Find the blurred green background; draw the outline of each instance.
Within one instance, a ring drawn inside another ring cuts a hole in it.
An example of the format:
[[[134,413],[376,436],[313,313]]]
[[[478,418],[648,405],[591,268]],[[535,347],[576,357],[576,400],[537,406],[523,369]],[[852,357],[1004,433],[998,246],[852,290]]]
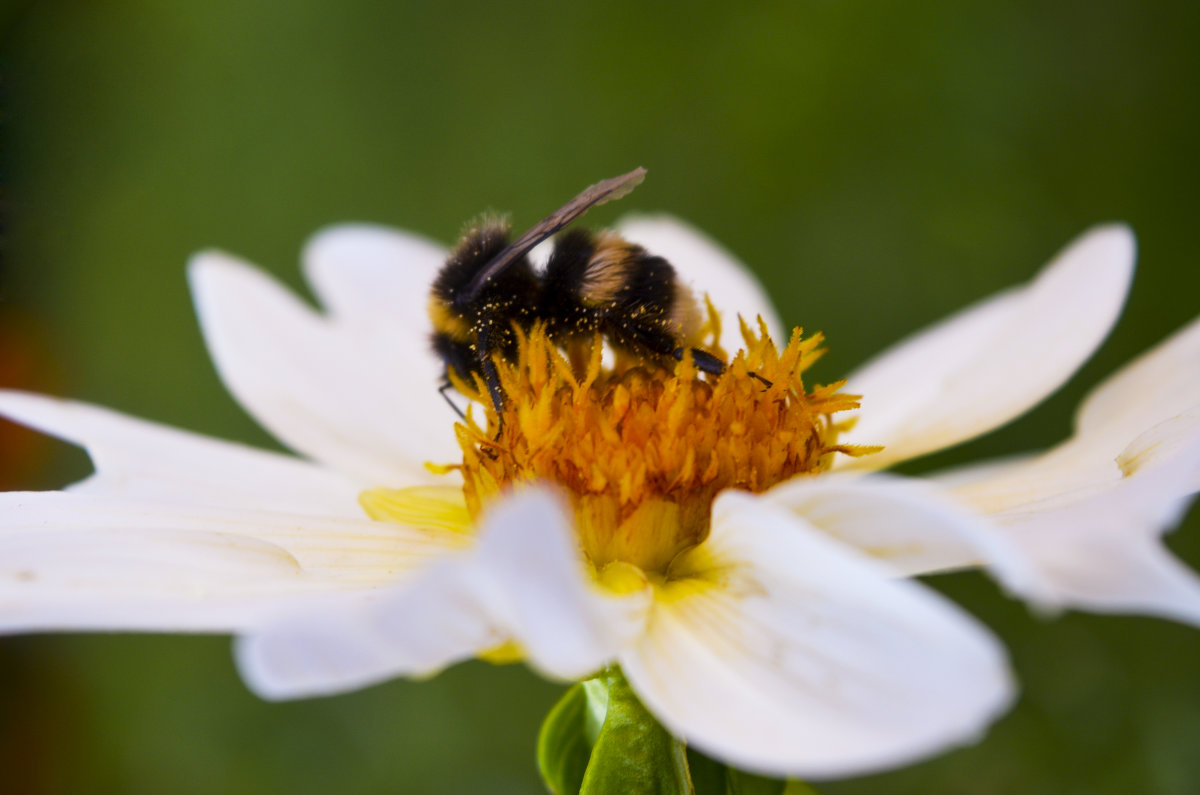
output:
[[[644,164],[650,178],[630,199],[594,212],[598,223],[629,210],[666,210],[698,224],[756,268],[788,321],[827,333],[832,350],[817,375],[831,381],[902,335],[996,289],[1024,280],[1073,236],[1097,221],[1126,219],[1140,235],[1140,269],[1127,310],[1110,341],[1067,387],[1032,415],[985,439],[909,467],[910,472],[1048,444],[1066,435],[1074,406],[1092,383],[1200,312],[1197,224],[1200,207],[1200,3],[1138,0],[993,2],[553,3],[85,2],[0,5],[4,231],[0,292],[2,379],[93,401],[199,431],[274,446],[220,388],[194,323],[182,267],[191,250],[216,245],[246,256],[299,289],[297,251],[314,229],[343,219],[385,222],[451,241],[464,220],[487,208],[511,210],[518,227],[530,223],[590,182]],[[538,792],[533,753],[537,724],[560,691],[519,667],[459,666],[426,683],[396,682],[342,697],[280,705],[257,702],[236,679],[225,637],[42,637],[0,638],[0,790],[7,792]],[[1023,689],[1022,700],[979,744],[895,773],[823,785],[824,793],[1192,793],[1200,791],[1200,631],[1153,619],[1070,615],[1051,622],[1034,617],[977,574],[937,580],[1007,640]],[[9,486],[54,486],[87,470],[81,455],[54,446],[50,465],[28,437],[0,449]],[[1170,544],[1192,566],[1200,566],[1200,518],[1195,511]]]

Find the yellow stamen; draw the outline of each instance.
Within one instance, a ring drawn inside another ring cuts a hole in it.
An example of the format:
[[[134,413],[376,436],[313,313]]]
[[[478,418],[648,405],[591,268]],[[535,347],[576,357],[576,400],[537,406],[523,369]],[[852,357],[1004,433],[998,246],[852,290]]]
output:
[[[471,418],[457,427],[467,508],[473,518],[501,491],[530,481],[549,481],[561,487],[571,500],[581,547],[603,582],[618,590],[636,586],[641,572],[661,578],[679,553],[699,544],[707,536],[713,497],[727,488],[761,492],[790,477],[821,472],[835,453],[858,455],[871,450],[836,445],[839,427],[832,415],[858,407],[858,396],[839,393],[842,382],[806,391],[801,374],[823,354],[820,334],[805,338],[797,328],[784,350],[777,350],[760,320],[757,331],[742,323],[746,347],[720,376],[700,376],[689,355],[669,366],[621,356],[613,368],[603,366],[599,338],[563,349],[539,328],[526,333],[517,328],[518,351],[514,361],[495,359],[506,403],[498,416],[481,382],[470,396],[485,408],[486,426]]]

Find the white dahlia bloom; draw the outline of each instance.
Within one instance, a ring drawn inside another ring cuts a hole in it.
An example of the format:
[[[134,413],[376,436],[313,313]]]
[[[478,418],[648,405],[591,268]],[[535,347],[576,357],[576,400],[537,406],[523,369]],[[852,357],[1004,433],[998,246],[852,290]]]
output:
[[[1198,579],[1158,543],[1200,481],[1200,322],[1192,324],[1098,387],[1079,410],[1074,437],[1045,452],[918,481],[873,473],[880,468],[979,436],[1024,413],[1064,383],[1102,341],[1120,312],[1133,273],[1134,239],[1123,226],[1098,227],[1073,244],[1030,283],[980,303],[892,348],[841,384],[806,388],[800,374],[819,353],[816,339],[787,335],[754,277],[711,241],[672,219],[648,218],[627,222],[617,231],[665,258],[726,317],[762,318],[758,334],[729,322],[713,331],[725,350],[747,349],[722,377],[705,382],[689,367],[635,379],[593,358],[573,368],[536,332],[522,341],[522,362],[504,369],[507,420],[458,423],[435,390],[441,369],[428,346],[427,294],[446,251],[416,236],[371,226],[341,226],[319,233],[303,251],[305,273],[324,309],[316,312],[259,270],[220,252],[199,253],[189,269],[202,329],[220,375],[237,400],[296,456],[260,451],[78,403],[16,392],[0,392],[0,413],[88,449],[96,474],[60,492],[0,494],[0,632],[118,630],[234,633],[237,663],[250,687],[268,699],[336,693],[401,675],[425,675],[471,656],[518,656],[549,677],[572,680],[618,663],[636,694],[671,732],[731,765],[777,775],[828,778],[898,765],[975,738],[1010,702],[1013,690],[1003,649],[984,627],[912,575],[984,565],[1010,590],[1046,605],[1150,612],[1200,624]]]

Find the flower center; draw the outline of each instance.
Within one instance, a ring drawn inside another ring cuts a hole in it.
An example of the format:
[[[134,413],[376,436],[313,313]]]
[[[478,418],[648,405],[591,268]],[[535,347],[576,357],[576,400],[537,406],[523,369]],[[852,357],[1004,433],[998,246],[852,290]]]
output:
[[[570,499],[582,548],[599,573],[614,563],[631,564],[645,572],[663,574],[677,554],[705,540],[715,494],[730,487],[759,493],[786,479],[824,470],[835,452],[857,455],[868,451],[837,445],[835,413],[857,408],[859,397],[840,393],[841,382],[807,391],[801,375],[823,352],[820,334],[804,338],[798,328],[785,348],[779,352],[761,323],[757,334],[743,323],[746,347],[720,376],[700,376],[689,355],[670,367],[619,356],[613,366],[602,365],[602,343],[598,338],[561,346],[538,328],[519,334],[516,358],[495,360],[506,402],[497,414],[482,383],[458,386],[486,408],[486,427],[471,418],[456,427],[463,456],[464,493],[468,510],[475,517],[504,490],[532,480],[557,483]]]

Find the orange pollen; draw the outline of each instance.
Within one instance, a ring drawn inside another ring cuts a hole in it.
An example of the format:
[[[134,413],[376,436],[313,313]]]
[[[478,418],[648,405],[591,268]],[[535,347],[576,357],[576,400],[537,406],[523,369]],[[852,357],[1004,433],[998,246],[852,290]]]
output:
[[[455,428],[463,454],[464,495],[473,518],[505,489],[530,481],[552,481],[567,494],[574,511],[582,548],[597,572],[613,562],[631,563],[646,572],[665,573],[673,558],[707,537],[712,501],[719,491],[730,488],[761,492],[793,476],[816,474],[828,467],[834,454],[860,455],[871,450],[838,445],[835,413],[859,408],[859,396],[839,393],[844,381],[806,391],[801,374],[823,354],[821,334],[805,338],[797,328],[785,349],[778,351],[760,319],[758,333],[741,324],[746,347],[719,376],[701,376],[689,355],[665,367],[643,360],[621,360],[613,367],[602,366],[602,342],[599,337],[562,348],[537,327],[527,333],[518,330],[518,352],[515,360],[495,359],[506,402],[497,415],[482,381],[458,386],[486,408],[486,429],[470,418]]]

